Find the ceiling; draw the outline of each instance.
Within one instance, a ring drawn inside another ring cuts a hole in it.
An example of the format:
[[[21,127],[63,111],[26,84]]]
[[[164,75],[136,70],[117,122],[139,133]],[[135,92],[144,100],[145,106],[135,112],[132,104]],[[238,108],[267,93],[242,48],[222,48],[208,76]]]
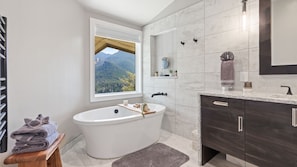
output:
[[[77,0],[80,4],[90,11],[109,18],[112,19],[130,24],[141,27],[149,23],[156,18],[160,19],[160,17],[164,17],[174,12],[182,9],[201,0]]]

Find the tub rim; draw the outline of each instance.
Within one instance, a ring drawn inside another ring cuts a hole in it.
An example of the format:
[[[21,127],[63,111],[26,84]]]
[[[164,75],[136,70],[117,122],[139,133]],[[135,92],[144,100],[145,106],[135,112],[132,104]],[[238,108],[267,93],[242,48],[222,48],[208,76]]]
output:
[[[140,119],[144,119],[157,116],[164,113],[166,108],[164,105],[153,103],[146,103],[149,105],[154,105],[161,106],[161,109],[152,114],[148,114],[143,117],[144,116],[140,113],[136,111],[133,111],[121,106],[117,105],[106,107],[99,108],[85,111],[75,114],[72,119],[75,124],[80,125],[103,125],[114,124],[118,124],[122,123],[129,122]],[[118,118],[113,118],[101,120],[97,119],[98,120],[82,120],[77,117],[81,116],[79,115],[86,114],[86,112],[93,112],[99,109],[104,109],[111,108],[115,107],[116,107],[125,109],[131,111],[131,113],[135,113],[135,114]]]

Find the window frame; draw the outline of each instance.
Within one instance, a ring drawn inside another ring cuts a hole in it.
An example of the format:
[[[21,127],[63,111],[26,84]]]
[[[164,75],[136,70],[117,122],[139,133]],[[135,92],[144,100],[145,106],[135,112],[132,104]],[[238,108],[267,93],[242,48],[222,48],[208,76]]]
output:
[[[129,98],[133,98],[142,97],[142,63],[141,65],[142,59],[142,49],[141,45],[142,31],[115,24],[93,18],[90,18],[90,102],[95,102],[102,101],[117,100]],[[94,38],[96,35],[102,37],[131,42],[135,42],[135,83],[135,91],[119,92],[105,93],[95,94],[95,42]],[[98,29],[100,29],[99,31],[98,33]]]

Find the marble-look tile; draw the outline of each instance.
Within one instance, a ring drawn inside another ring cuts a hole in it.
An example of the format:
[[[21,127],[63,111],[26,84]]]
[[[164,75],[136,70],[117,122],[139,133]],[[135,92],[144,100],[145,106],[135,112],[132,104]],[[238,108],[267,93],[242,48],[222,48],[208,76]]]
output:
[[[242,91],[243,85],[243,81],[240,81],[240,72],[238,71],[239,72],[235,72],[235,74],[234,78],[235,76],[234,80],[235,82],[234,86],[234,90]]]
[[[205,75],[205,89],[208,90],[221,90],[220,77],[220,73],[218,72],[206,72]]]
[[[204,56],[204,46],[205,48],[204,38],[197,38],[198,40],[198,42],[196,43],[193,42],[193,37],[190,37],[187,41],[185,45],[177,45],[177,59],[182,59],[186,57],[197,56]]]
[[[175,116],[170,115],[166,114],[165,114],[162,121],[162,126],[161,124],[162,129],[166,130],[172,133],[175,133],[176,131],[176,125]]]
[[[184,9],[179,12],[177,12],[177,19],[176,24],[177,22],[177,27],[180,27],[186,25],[191,24],[198,21],[203,18],[204,18],[204,2],[202,1],[199,2],[189,7]]]
[[[176,81],[176,89],[194,90],[203,90],[204,88],[204,73],[195,73],[191,74],[181,74],[179,75],[177,80]]]
[[[143,89],[143,101],[146,102],[152,102],[152,100],[151,96],[154,92],[155,94],[154,87],[144,86]]]
[[[242,6],[242,5],[241,1],[235,0],[205,0],[205,17],[206,17],[220,13],[226,11],[232,10],[233,8],[237,8]]]
[[[178,63],[177,67],[178,71],[179,74],[184,73],[199,73],[204,72],[204,56],[189,56],[182,58],[178,58]]]
[[[178,105],[176,107],[176,134],[177,134],[189,139],[192,139],[192,131],[196,129],[197,127],[197,122],[198,118],[197,113],[197,107],[189,107]]]
[[[249,52],[249,71],[252,72],[259,72],[259,48],[251,48]]]
[[[195,22],[193,22],[190,24],[188,24],[177,27],[177,35],[178,39],[180,39],[186,42],[186,43],[191,42],[193,42],[193,38],[199,38],[204,36],[204,19],[200,19]]]
[[[229,50],[233,51],[245,49],[248,47],[248,33],[243,31],[240,29],[234,29],[234,30],[221,33],[213,35],[207,36],[205,38],[205,54],[229,51]]]
[[[143,75],[143,87],[147,87],[146,86],[150,87],[154,87],[155,82],[155,78],[150,75],[150,73],[146,73],[148,72],[144,73],[146,75]]]
[[[249,63],[248,65],[249,55],[249,50],[247,49],[243,49],[245,50],[234,51],[234,70],[237,72],[246,72],[248,71]]]
[[[240,25],[241,19],[241,13],[242,15],[241,9],[242,8],[238,7],[230,10],[219,13],[219,14],[208,17],[205,18],[205,35],[208,35],[220,33],[240,28],[241,24]]]
[[[221,71],[221,61],[220,57],[222,53],[213,53],[211,54],[205,54],[205,72],[207,73],[211,73],[215,72],[217,73]]]
[[[251,26],[257,24],[259,24],[259,0],[252,0],[254,1],[249,1],[247,4],[247,12],[249,23],[247,23]]]
[[[250,72],[249,75],[250,81],[254,82],[253,83],[253,91],[258,92],[266,93],[268,92],[272,94],[281,94],[285,95],[287,91],[287,89],[279,87],[282,85],[287,85],[291,87],[293,94],[297,95],[297,84],[296,86],[297,80],[297,75],[259,75],[259,73],[257,72]]]
[[[153,25],[151,29],[150,30],[150,34],[153,35],[157,35],[167,31],[171,29],[175,29],[176,27],[176,20],[177,14],[174,14],[170,15],[154,23],[152,23]]]
[[[237,165],[230,162],[224,160],[226,159],[224,154],[218,154],[215,158],[211,159],[208,163],[203,166],[206,167],[241,167]]]
[[[259,24],[255,24],[251,26],[250,25],[249,34],[249,46],[250,48],[259,47]]]
[[[197,94],[198,91],[189,90],[183,89],[177,89],[176,92],[176,105],[180,105],[192,107],[198,107]]]
[[[171,89],[169,90],[174,91],[175,89],[176,83],[176,79],[163,77],[157,77],[156,79],[155,77],[154,86],[155,88],[159,88],[162,93],[163,90],[161,89],[167,89],[165,90]],[[156,90],[154,91],[158,91],[160,90]]]

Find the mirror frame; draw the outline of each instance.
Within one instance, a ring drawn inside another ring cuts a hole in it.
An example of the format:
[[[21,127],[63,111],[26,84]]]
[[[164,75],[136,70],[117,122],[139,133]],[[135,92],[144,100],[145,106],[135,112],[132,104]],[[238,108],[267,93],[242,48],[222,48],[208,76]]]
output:
[[[271,61],[271,0],[260,0],[259,3],[259,15],[260,19],[259,28],[259,67],[260,65],[259,70],[260,75],[264,75],[283,74],[297,74],[297,65],[290,65],[272,66]]]

